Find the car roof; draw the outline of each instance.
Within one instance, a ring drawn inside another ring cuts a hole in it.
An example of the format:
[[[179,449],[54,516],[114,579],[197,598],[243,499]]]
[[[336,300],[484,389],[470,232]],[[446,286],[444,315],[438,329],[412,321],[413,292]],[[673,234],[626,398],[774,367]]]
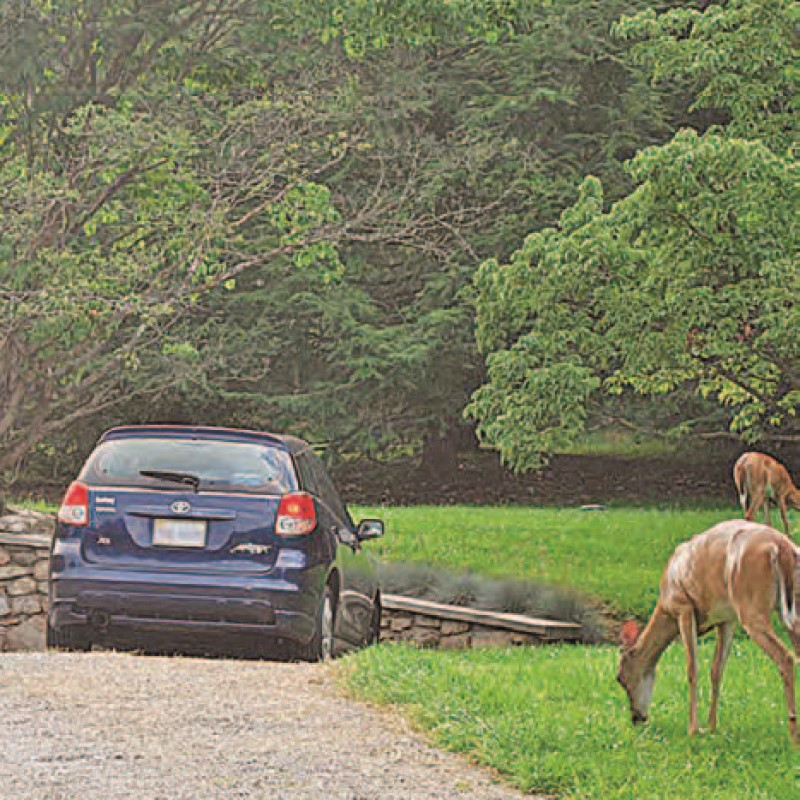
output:
[[[227,441],[246,441],[267,443],[281,447],[294,455],[312,448],[307,441],[294,436],[242,429],[222,427],[161,424],[163,425],[131,425],[114,427],[103,433],[97,444],[111,440],[152,436],[213,439]]]

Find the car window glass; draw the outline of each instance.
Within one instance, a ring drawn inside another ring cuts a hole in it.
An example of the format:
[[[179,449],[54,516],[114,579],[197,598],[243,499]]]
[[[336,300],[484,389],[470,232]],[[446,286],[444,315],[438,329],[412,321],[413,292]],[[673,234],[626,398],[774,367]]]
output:
[[[325,469],[320,460],[312,453],[308,451],[307,456],[320,498],[328,505],[331,511],[342,521],[351,523],[350,518],[340,497]]]
[[[295,461],[300,478],[301,485],[303,489],[313,494],[319,495],[320,491],[315,479],[314,473],[306,453],[302,453],[295,457]]]
[[[98,446],[89,458],[81,473],[81,478],[89,483],[110,486],[131,486],[145,488],[162,488],[176,485],[162,478],[142,475],[142,471],[174,472],[196,476],[200,482],[200,490],[237,491],[249,493],[285,493],[297,489],[297,482],[290,456],[286,451],[272,446],[250,443],[195,439],[141,438],[109,440]]]

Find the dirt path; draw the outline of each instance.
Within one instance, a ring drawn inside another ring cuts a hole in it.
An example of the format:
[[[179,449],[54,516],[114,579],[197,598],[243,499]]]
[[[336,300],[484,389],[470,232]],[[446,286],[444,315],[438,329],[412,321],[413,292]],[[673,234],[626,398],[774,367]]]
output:
[[[206,659],[149,657],[117,653],[85,654],[5,654],[0,657],[0,799],[7,800],[202,800],[249,798],[268,800],[509,800],[523,796],[491,782],[487,775],[454,756],[433,750],[396,720],[337,696],[326,666]]]

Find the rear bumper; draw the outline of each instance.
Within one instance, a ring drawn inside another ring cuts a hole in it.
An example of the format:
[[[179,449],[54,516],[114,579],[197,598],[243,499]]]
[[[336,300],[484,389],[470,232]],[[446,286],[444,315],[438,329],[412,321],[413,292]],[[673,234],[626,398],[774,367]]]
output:
[[[176,573],[159,574],[81,566],[51,575],[49,623],[55,630],[70,625],[90,625],[100,633],[119,631],[124,634],[151,633],[228,635],[245,634],[271,639],[285,639],[306,644],[313,635],[317,609],[326,575],[322,566],[292,577],[286,576],[203,575]]]

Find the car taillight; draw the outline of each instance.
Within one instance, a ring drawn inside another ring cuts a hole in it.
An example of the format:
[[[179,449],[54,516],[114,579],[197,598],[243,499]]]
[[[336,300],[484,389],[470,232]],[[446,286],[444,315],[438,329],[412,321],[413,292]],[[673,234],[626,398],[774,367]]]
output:
[[[61,506],[58,513],[58,520],[63,523],[74,526],[80,526],[87,525],[89,520],[89,495],[87,486],[75,480],[69,487],[66,492]]]
[[[284,495],[281,499],[278,509],[275,526],[276,534],[284,536],[292,536],[308,534],[313,531],[316,526],[316,513],[313,499],[310,494],[302,492]]]

